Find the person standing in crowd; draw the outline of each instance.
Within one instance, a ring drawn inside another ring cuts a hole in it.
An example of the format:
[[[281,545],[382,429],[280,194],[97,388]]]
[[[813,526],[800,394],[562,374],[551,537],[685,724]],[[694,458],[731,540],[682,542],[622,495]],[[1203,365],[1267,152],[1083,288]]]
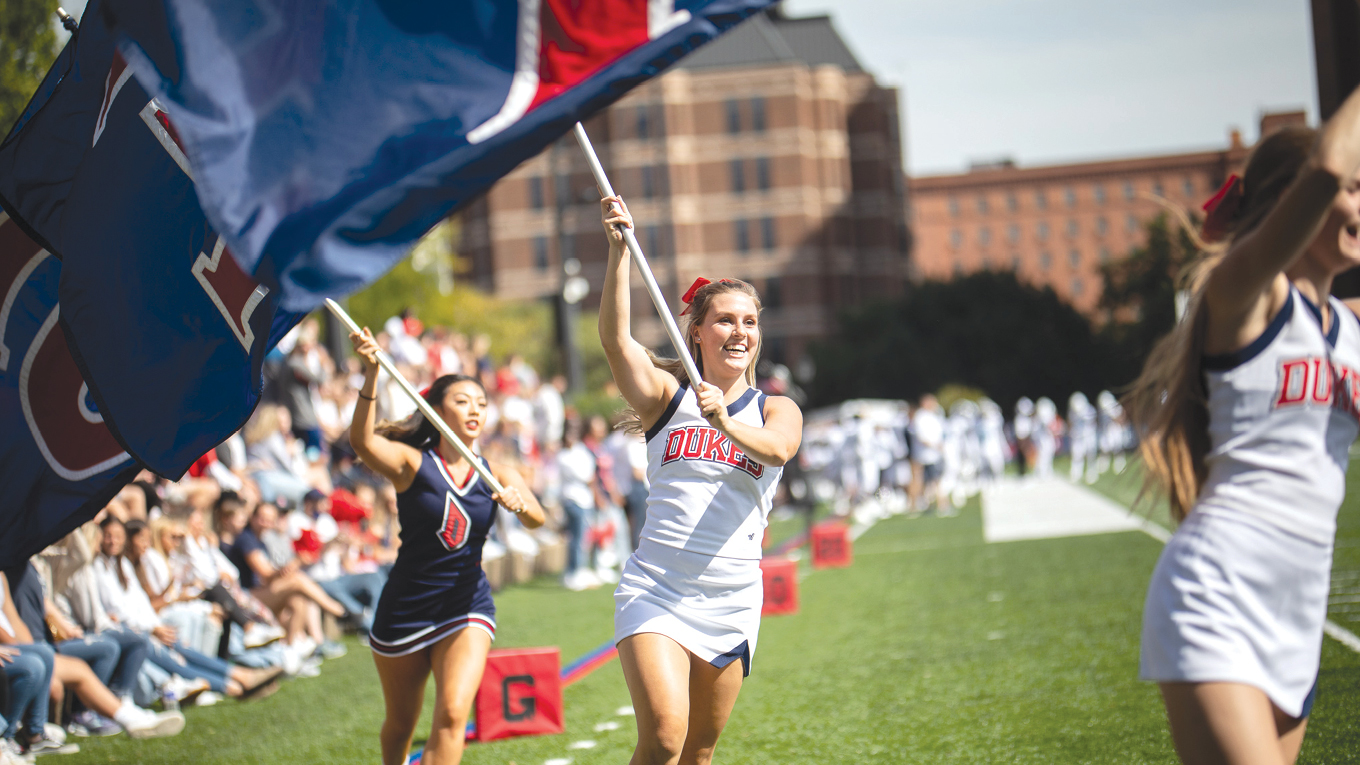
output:
[[[578,419],[566,422],[562,446],[556,456],[560,484],[559,497],[566,524],[567,540],[567,558],[563,584],[569,590],[577,591],[599,587],[601,582],[590,566],[588,531],[593,525],[597,506],[597,490],[595,484],[597,465],[594,455],[581,440],[583,425]]]
[[[1069,442],[1070,467],[1069,476],[1071,481],[1076,482],[1084,480],[1088,483],[1094,483],[1097,477],[1095,464],[1098,448],[1097,412],[1083,392],[1077,391],[1070,396],[1068,406]]]
[[[1035,411],[1031,436],[1034,445],[1035,457],[1034,474],[1041,479],[1051,478],[1053,462],[1061,436],[1061,425],[1058,419],[1056,406],[1052,400],[1047,397],[1041,397],[1035,404]]]
[[[921,397],[911,421],[914,484],[913,512],[923,511],[938,501],[937,490],[943,471],[943,454],[945,434],[945,424],[938,401],[934,395],[926,394]]]
[[[377,345],[368,329],[349,337],[365,366],[365,378],[351,427],[350,442],[365,464],[391,481],[396,491],[402,543],[379,602],[369,641],[382,685],[386,711],[380,737],[384,765],[405,764],[421,709],[427,680],[433,670],[436,688],[434,722],[421,762],[444,765],[461,761],[468,716],[495,632],[495,607],[481,561],[481,552],[494,518],[497,503],[517,515],[527,528],[542,526],[544,513],[518,471],[508,466],[482,461],[505,490],[494,494],[469,461],[419,412],[401,424],[375,427],[373,407],[377,382]],[[450,374],[436,379],[423,396],[459,439],[472,450],[483,430],[487,407],[487,392],[475,378]]]
[[[733,708],[756,647],[762,601],[761,543],[783,465],[796,455],[802,436],[802,414],[790,398],[767,396],[755,388],[755,363],[760,351],[759,296],[751,285],[736,280],[696,281],[683,298],[689,305],[682,328],[687,348],[704,379],[691,381],[679,362],[658,359],[631,336],[629,265],[622,231],[634,224],[621,198],[602,199],[603,221],[610,245],[599,319],[600,336],[614,378],[648,444],[649,505],[639,547],[628,560],[615,594],[615,640],[637,718],[638,740],[632,763],[709,762]]]
[[[1299,754],[1317,686],[1338,510],[1345,495],[1350,448],[1356,438],[1360,364],[1360,324],[1352,310],[1330,295],[1334,276],[1360,265],[1360,93],[1354,93],[1320,130],[1290,126],[1263,138],[1251,152],[1242,178],[1233,177],[1207,206],[1203,239],[1219,241],[1192,267],[1187,317],[1156,346],[1126,400],[1128,416],[1137,430],[1149,479],[1165,492],[1179,527],[1164,549],[1152,576],[1144,609],[1140,676],[1160,684],[1175,746],[1183,762],[1291,765]]]

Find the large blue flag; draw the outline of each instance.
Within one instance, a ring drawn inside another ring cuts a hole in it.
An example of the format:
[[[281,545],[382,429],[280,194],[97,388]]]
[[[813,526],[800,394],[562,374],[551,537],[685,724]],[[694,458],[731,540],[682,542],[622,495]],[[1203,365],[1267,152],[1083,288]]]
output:
[[[167,107],[193,170],[204,209],[247,271],[277,293],[284,309],[302,312],[362,286],[385,272],[435,223],[590,114],[760,8],[771,0],[460,0],[452,3],[403,0],[107,0],[117,27],[134,42],[125,51],[136,74]]]
[[[0,435],[0,487],[0,568],[9,566],[91,516],[144,465],[165,476],[179,477],[193,461],[239,428],[259,401],[263,354],[300,316],[278,312],[267,290],[241,271],[207,223],[164,114],[137,83],[116,51],[113,36],[99,24],[100,1],[87,8],[88,23],[71,40],[16,126],[0,147]]]

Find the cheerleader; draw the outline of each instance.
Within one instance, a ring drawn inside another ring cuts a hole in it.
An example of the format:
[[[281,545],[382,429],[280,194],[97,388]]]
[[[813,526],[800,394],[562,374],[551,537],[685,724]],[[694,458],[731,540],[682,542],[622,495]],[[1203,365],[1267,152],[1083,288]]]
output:
[[[1329,295],[1334,276],[1360,263],[1360,96],[1352,95],[1321,131],[1290,127],[1264,138],[1249,156],[1243,179],[1232,178],[1206,207],[1205,240],[1225,239],[1226,247],[1210,250],[1191,272],[1187,319],[1157,345],[1129,395],[1127,412],[1139,435],[1148,475],[1164,489],[1179,527],[1166,547],[1151,578],[1143,620],[1140,676],[1159,683],[1176,748],[1183,763],[1289,765],[1298,755],[1316,690],[1338,508],[1343,498],[1360,394],[1360,325],[1352,311]]]
[[[795,456],[801,441],[802,415],[791,399],[765,395],[755,388],[754,369],[761,345],[760,300],[752,286],[737,280],[697,281],[686,294],[682,332],[703,380],[691,382],[678,361],[657,359],[630,335],[629,264],[620,227],[634,224],[621,198],[602,199],[610,248],[599,319],[600,337],[616,382],[647,442],[648,508],[637,551],[627,560],[615,596],[615,640],[637,717],[638,741],[632,764],[709,763],[755,653],[762,598],[760,564],[762,535],[783,465]]]
[[[469,713],[495,633],[495,608],[481,564],[482,550],[498,504],[517,515],[528,528],[542,526],[544,513],[520,474],[510,467],[481,460],[505,489],[496,495],[457,450],[419,412],[400,424],[374,425],[378,346],[368,329],[349,337],[366,370],[349,437],[357,455],[372,469],[390,480],[396,490],[401,546],[377,607],[369,640],[385,699],[386,713],[380,736],[384,765],[404,764],[422,707],[427,678],[434,672],[436,695],[432,729],[422,755],[422,763],[443,765],[460,762]],[[426,400],[465,444],[472,448],[485,424],[488,403],[485,390],[474,377],[444,374],[422,394]]]

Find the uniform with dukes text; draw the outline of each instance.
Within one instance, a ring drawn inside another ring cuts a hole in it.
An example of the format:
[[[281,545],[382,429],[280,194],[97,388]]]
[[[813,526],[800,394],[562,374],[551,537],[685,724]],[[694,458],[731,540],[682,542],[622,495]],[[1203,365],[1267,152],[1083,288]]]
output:
[[[1321,310],[1291,286],[1289,297],[1261,337],[1236,353],[1204,357],[1202,364],[1208,402],[1210,450],[1206,458],[1207,477],[1196,504],[1167,545],[1154,571],[1144,611],[1140,675],[1146,680],[1165,682],[1236,682],[1260,688],[1281,711],[1295,718],[1309,715],[1319,667],[1338,508],[1343,500],[1350,447],[1357,435],[1360,398],[1360,321],[1336,299],[1329,299],[1331,325],[1323,330]]]
[[[426,449],[411,486],[397,495],[401,545],[397,558],[379,600],[370,637],[371,649],[377,654],[390,657],[403,656],[422,649],[468,626],[484,630],[495,640],[495,607],[481,563],[482,549],[497,510],[491,490],[474,470],[458,481],[436,450]]]
[[[649,491],[647,513],[638,548],[626,563],[615,596],[615,643],[638,633],[662,633],[712,665],[722,667],[740,658],[748,675],[757,640],[763,596],[760,564],[764,531],[782,469],[756,463],[702,416],[694,391],[685,384],[678,389],[661,418],[646,434]],[[766,395],[750,388],[726,409],[734,421],[763,428]]]

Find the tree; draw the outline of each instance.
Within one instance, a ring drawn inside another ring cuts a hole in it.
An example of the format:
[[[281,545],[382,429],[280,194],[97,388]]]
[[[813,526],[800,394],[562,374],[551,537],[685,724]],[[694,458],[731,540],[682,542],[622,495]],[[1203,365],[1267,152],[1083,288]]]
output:
[[[6,134],[24,110],[56,57],[56,31],[54,24],[57,0],[0,0],[0,137]]]
[[[1047,396],[1062,402],[1076,389],[1091,394],[1112,384],[1108,353],[1098,341],[1087,318],[1059,298],[1049,287],[1041,289],[1020,283],[1012,272],[980,272],[948,282],[924,282],[900,299],[876,303],[843,314],[837,333],[812,349],[818,372],[812,388],[815,403],[825,404],[857,397],[914,398],[950,384],[979,388],[1007,408],[1021,396]]]
[[[1164,213],[1146,224],[1146,244],[1131,251],[1127,257],[1101,266],[1105,284],[1099,306],[1111,319],[1101,331],[1101,341],[1112,349],[1113,376],[1124,383],[1131,382],[1137,375],[1156,341],[1170,331],[1176,323],[1176,300],[1178,279],[1183,271],[1199,254],[1195,241],[1182,225],[1174,225]]]

